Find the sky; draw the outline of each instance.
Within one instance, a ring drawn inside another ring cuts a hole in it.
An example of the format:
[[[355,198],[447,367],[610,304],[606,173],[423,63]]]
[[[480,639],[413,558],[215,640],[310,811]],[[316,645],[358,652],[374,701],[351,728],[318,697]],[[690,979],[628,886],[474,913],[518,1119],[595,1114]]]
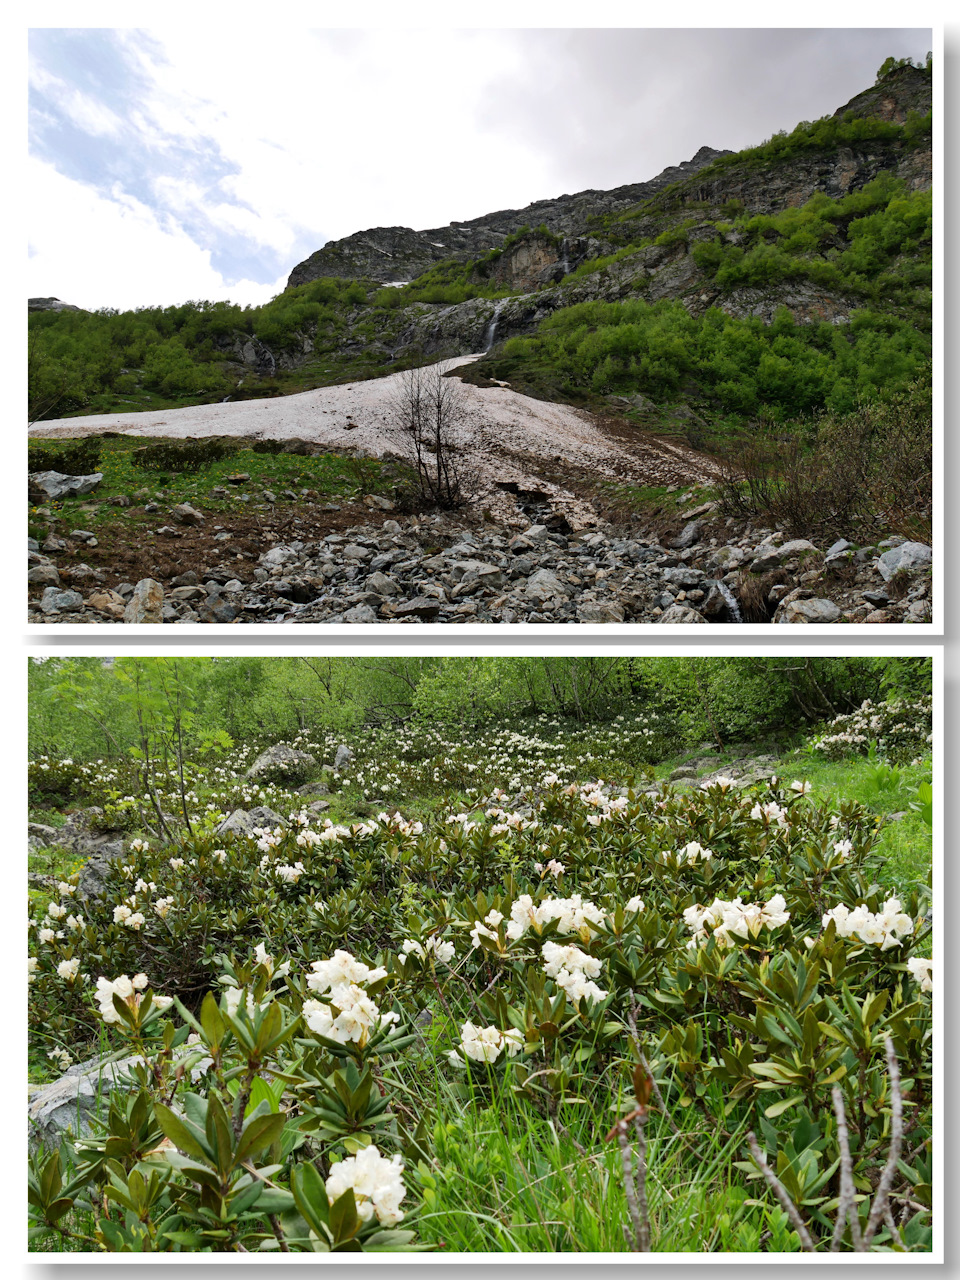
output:
[[[194,299],[225,299],[257,306],[282,291],[292,267],[327,242],[375,226],[437,227],[566,193],[642,181],[692,156],[702,145],[736,150],[833,111],[872,83],[886,56],[923,58],[933,42],[929,29],[816,28],[792,29],[322,29],[236,22],[213,28],[42,28],[29,32],[28,296],[53,296],[87,309],[171,305]]]

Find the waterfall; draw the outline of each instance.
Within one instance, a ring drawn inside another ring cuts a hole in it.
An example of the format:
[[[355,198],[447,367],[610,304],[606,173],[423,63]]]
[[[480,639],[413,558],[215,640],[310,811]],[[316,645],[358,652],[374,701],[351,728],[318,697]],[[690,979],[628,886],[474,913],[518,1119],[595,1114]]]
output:
[[[561,264],[563,268],[563,272],[565,276],[570,273],[569,248],[569,241],[565,236],[561,243]]]
[[[491,317],[484,331],[482,342],[482,350],[484,354],[492,348],[494,342],[499,316],[505,303],[502,300],[495,303],[494,309]]]
[[[730,613],[732,622],[738,624],[742,624],[742,619],[736,599],[724,583],[718,580],[716,583],[716,589],[724,600]]]

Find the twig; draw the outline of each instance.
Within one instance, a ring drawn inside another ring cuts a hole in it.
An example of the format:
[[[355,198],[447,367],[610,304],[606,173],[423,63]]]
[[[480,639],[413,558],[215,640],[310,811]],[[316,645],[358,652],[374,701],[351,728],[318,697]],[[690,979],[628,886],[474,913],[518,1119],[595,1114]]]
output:
[[[758,1144],[754,1133],[751,1129],[746,1135],[753,1159],[760,1169],[767,1182],[778,1198],[800,1239],[802,1248],[811,1252],[815,1252],[815,1244],[795,1205],[784,1187],[768,1164]]]
[[[839,1250],[847,1220],[849,1219],[854,1250],[860,1252],[862,1242],[852,1172],[852,1161],[849,1148],[848,1133],[842,1091],[835,1085],[831,1092],[837,1124],[837,1134],[841,1157],[840,1174],[840,1196],[834,1233],[830,1247],[831,1253]]]
[[[655,1098],[661,1112],[665,1117],[671,1129],[675,1135],[680,1136],[681,1132],[667,1109],[664,1099],[647,1061],[643,1053],[636,1024],[636,1012],[638,1005],[635,993],[631,991],[631,1006],[627,1011],[627,1019],[631,1036],[641,1064],[649,1080]]]
[[[628,1119],[621,1119],[614,1127],[613,1133],[616,1137],[620,1148],[625,1196],[634,1232],[634,1251],[650,1252],[649,1225],[645,1218],[646,1209],[645,1186],[645,1146],[641,1147],[638,1154],[639,1164],[635,1180],[633,1168],[633,1154],[628,1135]]]
[[[899,1068],[891,1037],[885,1034],[884,1040],[891,1095],[891,1133],[889,1154],[879,1182],[863,1237],[864,1251],[867,1251],[880,1224],[896,1172],[902,1144],[902,1101]]]
[[[646,1153],[645,1128],[648,1112],[644,1106],[634,1117],[634,1127],[637,1137],[637,1171],[635,1177],[637,1203],[639,1207],[641,1228],[640,1251],[650,1252],[650,1242],[649,1210],[646,1195]]]

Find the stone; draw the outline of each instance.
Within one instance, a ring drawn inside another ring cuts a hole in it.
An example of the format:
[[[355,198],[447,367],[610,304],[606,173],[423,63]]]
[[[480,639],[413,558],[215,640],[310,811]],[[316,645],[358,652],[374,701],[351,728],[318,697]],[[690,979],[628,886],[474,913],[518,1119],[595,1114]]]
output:
[[[171,580],[171,586],[178,587],[196,586],[199,581],[197,573],[193,570],[189,570],[184,573],[176,577]]]
[[[701,525],[699,521],[691,520],[686,524],[678,537],[671,541],[670,546],[674,549],[685,549],[693,546],[699,539]]]
[[[709,625],[699,612],[683,605],[675,604],[665,610],[657,620],[657,625],[682,624],[698,624]]]
[[[178,523],[189,526],[197,526],[203,523],[205,519],[202,513],[197,510],[188,503],[185,502],[174,507],[171,513],[173,517]]]
[[[92,492],[103,480],[103,473],[94,473],[83,476],[73,476],[54,471],[33,472],[29,476],[29,488],[31,495],[41,495],[40,500],[58,500],[71,496],[78,496]]]
[[[418,596],[395,607],[392,616],[401,617],[416,617],[426,620],[431,620],[439,614],[442,603],[437,599],[424,596]]]
[[[28,582],[33,586],[60,587],[60,576],[55,566],[51,564],[38,565],[28,570]]]
[[[216,834],[231,834],[250,836],[255,829],[286,827],[286,820],[267,806],[258,806],[248,811],[236,809],[216,827]]]
[[[342,616],[342,622],[350,624],[361,624],[376,623],[378,620],[377,614],[373,608],[367,604],[361,604],[348,609]]]
[[[267,748],[261,753],[246,772],[245,777],[249,779],[269,772],[284,773],[301,776],[317,767],[318,761],[312,754],[297,750],[284,743],[279,743]]]
[[[624,621],[624,608],[616,602],[585,602],[577,606],[577,620],[586,623],[620,623]]]
[[[369,494],[364,496],[362,500],[365,505],[371,508],[384,511],[390,511],[394,509],[395,505],[391,500],[380,495]]]
[[[674,568],[669,568],[663,571],[662,576],[663,581],[671,586],[683,589],[691,589],[697,587],[702,582],[706,575],[700,570],[686,566],[679,566]]]
[[[528,579],[524,588],[525,594],[529,597],[540,601],[544,601],[554,596],[565,596],[569,594],[566,587],[552,570],[543,568],[531,575]]]
[[[844,539],[839,539],[832,544],[825,552],[824,563],[826,565],[839,560],[845,561],[854,550],[853,544]]]
[[[829,600],[821,598],[797,599],[780,603],[773,621],[778,624],[803,624],[836,623],[842,615],[838,606]]]
[[[402,594],[402,589],[395,579],[384,574],[378,570],[368,576],[365,584],[369,590],[381,596]]]
[[[817,549],[813,543],[805,539],[796,539],[783,544],[779,549],[779,557],[781,561],[785,560],[793,556],[811,553],[816,553]]]
[[[81,595],[77,591],[67,590],[61,590],[53,586],[48,586],[44,590],[40,605],[42,612],[48,614],[78,610],[82,608],[83,602]]]
[[[67,1133],[78,1139],[93,1130],[95,1120],[105,1115],[109,1106],[109,1097],[114,1089],[127,1088],[126,1078],[131,1068],[145,1062],[141,1056],[133,1055],[114,1061],[97,1057],[73,1065],[57,1080],[47,1084],[30,1087],[28,1095],[28,1148],[32,1153],[41,1147],[47,1152],[56,1150]],[[191,1079],[199,1081],[212,1063],[210,1058],[204,1058],[191,1069]]]
[[[234,622],[240,611],[232,604],[215,595],[197,606],[197,610],[200,622],[207,624],[228,624]]]
[[[917,542],[904,542],[884,552],[877,561],[877,567],[884,580],[888,581],[897,573],[902,570],[908,571],[928,567],[932,562],[932,550],[930,546]]]
[[[354,754],[351,748],[345,744],[338,745],[334,761],[334,769],[339,771],[354,758]]]
[[[154,579],[146,578],[138,582],[125,609],[123,620],[125,624],[157,624],[162,622],[162,611],[164,600],[163,586]]]
[[[125,612],[125,602],[119,594],[113,591],[101,591],[92,593],[87,599],[86,606],[116,621],[123,621]]]

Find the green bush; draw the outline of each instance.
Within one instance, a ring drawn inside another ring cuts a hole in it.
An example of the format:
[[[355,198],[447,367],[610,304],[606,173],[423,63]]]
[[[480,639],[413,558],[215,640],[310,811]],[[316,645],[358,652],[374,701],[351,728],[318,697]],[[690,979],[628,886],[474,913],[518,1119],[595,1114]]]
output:
[[[222,460],[238,452],[242,446],[240,441],[222,437],[210,437],[181,441],[167,441],[139,447],[129,455],[133,465],[141,469],[156,471],[169,471],[177,473],[198,471],[211,464]]]
[[[28,468],[30,473],[51,470],[70,475],[90,475],[98,470],[103,444],[102,437],[94,435],[60,445],[43,445],[32,443],[28,444]]]

